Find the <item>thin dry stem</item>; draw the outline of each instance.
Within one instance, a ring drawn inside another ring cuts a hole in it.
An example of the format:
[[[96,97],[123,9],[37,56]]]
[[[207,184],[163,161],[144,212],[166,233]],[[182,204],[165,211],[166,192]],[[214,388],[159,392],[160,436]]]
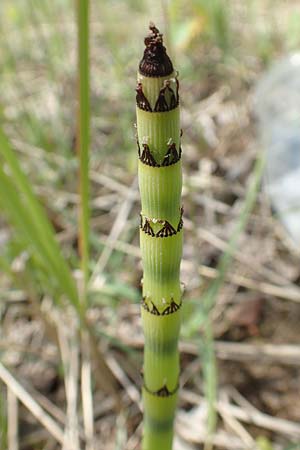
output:
[[[53,418],[46,413],[43,409],[24,388],[13,376],[6,368],[1,362],[0,365],[0,378],[7,386],[12,392],[24,405],[32,414],[48,431],[61,445],[64,441],[64,435],[63,431],[59,425],[55,422]]]

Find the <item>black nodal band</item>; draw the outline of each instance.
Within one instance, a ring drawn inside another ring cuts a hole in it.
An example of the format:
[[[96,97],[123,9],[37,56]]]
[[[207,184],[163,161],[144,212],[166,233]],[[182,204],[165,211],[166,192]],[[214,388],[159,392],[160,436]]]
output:
[[[156,237],[160,237],[160,238],[172,236],[176,234],[177,234],[177,232],[173,226],[167,221],[166,220],[162,228],[156,233]]]
[[[174,71],[172,63],[169,57],[163,44],[163,39],[162,35],[156,27],[152,24],[149,25],[150,32],[144,41],[146,48],[145,48],[143,57],[139,65],[139,70],[142,75],[149,77],[162,77],[170,75]]]
[[[179,100],[178,81],[176,78],[176,96],[173,90],[170,86],[170,80],[165,80],[165,85],[161,88],[157,99],[155,103],[154,109],[152,109],[149,101],[144,93],[142,83],[140,82],[137,83],[136,92],[136,103],[139,109],[149,112],[153,113],[158,112],[166,112],[170,111],[174,109],[179,105]]]
[[[143,226],[142,227],[142,231],[149,235],[153,237],[155,237],[155,234],[152,228],[149,220],[145,219],[145,222]]]
[[[182,230],[183,226],[183,214],[184,210],[182,206],[180,209],[180,216],[178,224],[175,229],[172,224],[166,220],[162,219],[158,219],[146,217],[143,213],[140,213],[140,229],[147,234],[152,237],[160,238],[164,238],[176,235],[178,233]],[[155,233],[150,223],[157,224],[161,224],[163,225],[161,229]]]
[[[155,305],[151,300],[150,304],[151,302],[151,309],[149,306],[146,300],[146,298],[145,296],[142,298],[141,305],[145,310],[151,314],[158,316],[162,315],[161,314]]]
[[[154,168],[167,167],[173,165],[180,161],[182,154],[182,150],[180,145],[178,152],[175,143],[168,145],[168,149],[161,164],[158,164],[152,154],[148,144],[143,144],[143,150],[141,151],[140,145],[137,139],[138,155],[139,158],[142,163]]]
[[[141,301],[141,306],[148,312],[150,312],[150,310],[148,306],[146,301],[146,297],[144,296]]]
[[[159,316],[160,314],[159,310],[158,309],[152,301],[151,300],[151,304],[152,306],[150,312],[151,314]]]
[[[176,163],[180,160],[179,153],[177,152],[176,145],[177,144],[173,143],[169,145],[168,148],[167,152],[162,163],[162,166],[169,166]]]
[[[138,150],[138,156],[140,160],[141,157],[141,151],[139,141],[137,137],[136,139]]]
[[[168,315],[173,313],[177,311],[181,308],[182,304],[182,302],[178,304],[172,299],[171,303],[167,308],[166,307],[162,313],[162,315]]]
[[[179,388],[179,381],[176,386],[173,390],[170,391],[166,385],[166,384],[159,389],[155,391],[151,391],[150,389],[148,389],[144,382],[144,389],[150,394],[159,397],[168,397],[173,395],[176,394]]]
[[[162,88],[157,99],[154,109],[154,112],[165,112],[169,110],[169,108],[168,104],[166,100],[165,94],[166,88]]]
[[[182,306],[182,300],[180,300],[180,303],[176,303],[172,297],[170,303],[161,313],[151,299],[150,302],[151,306],[148,305],[146,296],[144,296],[141,302],[141,306],[149,313],[158,316],[166,316],[177,312]]]
[[[151,153],[149,146],[147,144],[143,144],[143,150],[139,157],[140,161],[149,166],[153,167],[157,167],[159,166],[156,162],[154,158]]]
[[[150,104],[143,91],[142,83],[139,82],[137,85],[136,90],[136,100],[137,106],[141,109],[145,111],[152,112],[152,109]]]
[[[183,215],[184,211],[183,207],[181,207],[180,214],[180,218],[177,228],[177,232],[180,232],[183,227]]]
[[[177,76],[175,77],[176,83],[176,91],[177,105],[179,104],[179,81],[177,77]]]
[[[174,91],[173,90],[170,86],[170,82],[167,80],[164,87],[160,89],[159,95],[154,108],[154,112],[164,112],[169,111],[177,107],[179,103],[179,94],[175,95]]]

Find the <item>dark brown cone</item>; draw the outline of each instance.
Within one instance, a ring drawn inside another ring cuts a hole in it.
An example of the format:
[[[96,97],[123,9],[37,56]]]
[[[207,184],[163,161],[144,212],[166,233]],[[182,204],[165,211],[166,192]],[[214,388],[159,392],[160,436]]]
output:
[[[162,34],[160,34],[158,29],[151,22],[149,26],[150,31],[149,35],[144,40],[146,48],[145,48],[143,57],[139,65],[139,70],[142,75],[150,77],[162,77],[167,76],[172,74],[174,70],[172,63],[169,57],[166,52],[166,49],[163,45],[163,41]]]

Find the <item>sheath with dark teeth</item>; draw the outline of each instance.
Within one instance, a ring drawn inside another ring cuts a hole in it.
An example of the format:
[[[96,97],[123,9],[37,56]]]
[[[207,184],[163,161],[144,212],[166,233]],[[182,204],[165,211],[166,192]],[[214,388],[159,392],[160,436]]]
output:
[[[176,144],[174,143],[168,145],[166,153],[160,165],[155,159],[148,144],[142,144],[143,148],[142,153],[139,141],[137,138],[138,156],[141,162],[152,167],[165,167],[170,165],[175,164],[181,159],[181,147],[179,147],[179,151],[177,151]]]

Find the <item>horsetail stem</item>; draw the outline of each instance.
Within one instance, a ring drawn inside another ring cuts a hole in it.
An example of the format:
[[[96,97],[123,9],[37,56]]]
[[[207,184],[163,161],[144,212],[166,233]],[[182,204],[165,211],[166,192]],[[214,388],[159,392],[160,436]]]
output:
[[[142,210],[140,220],[140,242],[143,266],[143,297],[141,311],[145,341],[143,377],[144,375],[143,394],[144,413],[143,450],[172,450],[173,428],[179,382],[179,363],[178,342],[182,291],[180,281],[180,264],[182,252],[182,216],[181,197],[182,183],[179,106],[179,85],[176,73],[163,45],[162,36],[154,25],[150,24],[150,33],[145,39],[145,52],[139,65],[136,95],[138,163],[139,183]]]

